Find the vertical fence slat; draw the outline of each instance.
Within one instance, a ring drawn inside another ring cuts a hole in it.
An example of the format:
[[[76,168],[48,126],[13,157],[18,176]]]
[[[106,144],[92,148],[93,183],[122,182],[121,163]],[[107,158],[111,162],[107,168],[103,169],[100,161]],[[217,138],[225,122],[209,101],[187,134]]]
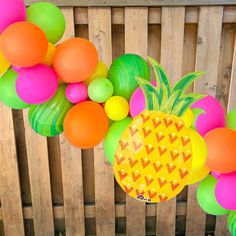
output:
[[[216,223],[215,232],[215,236],[231,236],[231,233],[229,232],[228,223],[228,215],[224,215],[226,216],[217,216]]]
[[[125,53],[135,53],[147,59],[147,52],[148,48],[147,47],[148,41],[147,37],[148,33],[148,10],[146,7],[138,8],[132,7],[125,8]],[[127,235],[132,235],[141,236],[145,235],[145,211],[146,207],[145,203],[136,200],[132,198],[127,195],[126,202],[126,231]]]
[[[183,53],[184,35],[184,31],[185,7],[164,7],[162,8],[161,47],[161,64],[165,69],[172,83],[173,84],[181,78],[182,74]],[[162,235],[170,236],[175,235],[176,204],[176,200],[175,198],[167,202],[163,203],[157,205],[157,215],[156,234],[161,236]]]
[[[228,107],[228,111],[229,111],[235,108],[236,106],[236,38],[235,36],[234,50],[233,61],[232,65],[231,78],[230,89],[229,94]]]
[[[222,7],[200,7],[199,17],[198,34],[197,43],[196,62],[195,71],[206,71],[205,75],[200,78],[195,84],[195,91],[201,93],[215,95],[216,93],[216,89],[218,72],[218,68],[220,49],[221,29],[222,25],[223,9]],[[205,213],[201,210],[197,202],[196,197],[196,192],[197,184],[189,186],[188,193],[187,221],[186,230],[186,235],[188,236],[196,235],[200,236],[205,235],[205,225],[206,217]]]
[[[26,142],[28,161],[29,174],[32,200],[33,214],[34,227],[36,236],[42,236],[46,235],[50,236],[54,236],[54,227],[52,206],[51,187],[50,181],[49,166],[47,144],[47,139],[35,133],[33,129],[30,127],[28,119],[28,110],[24,110],[24,121],[26,137]]]
[[[115,235],[115,216],[114,193],[114,177],[112,165],[110,165],[106,159],[103,148],[103,144],[101,143],[96,147],[94,149],[94,164],[95,186],[95,195],[96,217],[96,235],[101,236],[110,236]],[[89,38],[95,45],[98,51],[100,59],[110,66],[112,59],[111,24],[111,8],[89,8],[88,11],[89,33]]]
[[[0,130],[0,164],[1,168],[0,175],[0,191],[2,212],[5,235],[10,236],[15,235],[24,236],[24,225],[22,209],[21,195],[19,179],[18,167],[16,150],[14,136],[14,131],[12,115],[11,109],[10,109],[1,103],[0,106],[1,115]]]
[[[62,177],[63,188],[64,206],[65,222],[66,236],[85,235],[84,207],[83,187],[82,162],[81,150],[74,147],[66,141],[63,135],[60,136],[61,159]],[[75,33],[74,26],[74,14],[73,7],[66,7],[61,9],[65,17],[67,23],[66,26],[66,31],[62,41],[68,38],[73,37]]]

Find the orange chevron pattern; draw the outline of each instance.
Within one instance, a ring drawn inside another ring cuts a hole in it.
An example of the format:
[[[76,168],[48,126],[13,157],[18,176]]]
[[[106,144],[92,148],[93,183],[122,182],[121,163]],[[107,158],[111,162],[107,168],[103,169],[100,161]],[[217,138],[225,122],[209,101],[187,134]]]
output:
[[[176,117],[170,115],[168,116],[159,112],[149,111],[145,111],[135,118],[129,127],[125,130],[123,134],[116,152],[114,167],[114,171],[117,181],[122,188],[126,192],[131,196],[140,200],[150,202],[164,202],[176,196],[184,187],[189,173],[191,169],[192,161],[192,156],[191,141],[188,134],[188,131],[183,121]]]

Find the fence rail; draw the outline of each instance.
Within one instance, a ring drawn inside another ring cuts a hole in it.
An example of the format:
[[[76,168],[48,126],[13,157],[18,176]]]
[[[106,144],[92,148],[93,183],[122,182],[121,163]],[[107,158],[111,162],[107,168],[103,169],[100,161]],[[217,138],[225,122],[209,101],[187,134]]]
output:
[[[146,235],[171,236],[175,235],[198,236],[208,235],[225,236],[229,235],[226,217],[215,217],[207,215],[199,208],[196,199],[196,185],[187,187],[177,198],[166,204],[143,204],[126,196],[114,179],[112,167],[106,160],[101,144],[94,149],[84,150],[77,149],[68,144],[62,135],[55,138],[44,138],[34,133],[29,126],[27,111],[20,111],[12,110],[0,104],[1,117],[0,128],[0,194],[1,198],[0,213],[0,235],[13,236],[53,236],[59,232],[66,232],[66,236],[89,235],[107,236],[120,235],[142,236]],[[185,0],[175,1],[164,0],[136,1],[94,1],[77,1],[73,0],[63,1],[54,1],[61,8],[67,21],[67,26],[64,39],[76,36],[90,39],[96,46],[99,51],[100,58],[108,65],[118,56],[126,52],[139,54],[145,58],[148,54],[160,61],[166,69],[173,82],[177,81],[182,75],[195,70],[203,70],[207,73],[198,81],[192,89],[216,96],[226,110],[236,107],[236,75],[235,71],[236,51],[236,5],[236,1]],[[26,1],[28,5],[34,1]]]

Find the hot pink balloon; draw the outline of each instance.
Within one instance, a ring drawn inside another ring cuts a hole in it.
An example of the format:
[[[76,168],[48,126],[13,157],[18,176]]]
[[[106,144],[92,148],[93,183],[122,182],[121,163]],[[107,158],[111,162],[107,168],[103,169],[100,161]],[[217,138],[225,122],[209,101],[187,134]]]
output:
[[[225,127],[226,125],[226,118],[224,110],[219,102],[212,96],[209,95],[198,101],[192,105],[192,108],[197,108],[203,110],[203,113],[200,114],[197,119],[195,126],[196,130],[203,136],[209,131],[216,128]]]
[[[211,174],[214,178],[219,179],[222,174],[219,174],[221,173],[211,171]]]
[[[40,64],[30,68],[25,68],[20,70],[18,77],[16,81],[16,90],[20,98],[24,101],[29,104],[40,104],[45,102],[51,99],[55,94],[57,90],[58,84],[58,82],[56,74],[53,69],[46,65]]]
[[[225,175],[222,175],[218,180],[215,190],[215,195],[218,202],[223,208],[230,210],[236,210],[236,194],[235,196],[236,190],[236,172],[233,173]]]
[[[74,83],[72,84],[68,84],[66,88],[66,97],[71,103],[76,104],[80,102],[85,101],[88,97],[87,86],[83,83]]]
[[[24,5],[24,1],[22,0],[0,0],[0,33],[8,26],[14,22],[23,21],[26,19],[26,9]]]
[[[145,102],[145,98],[142,90],[139,86],[139,88],[137,88],[133,94],[132,94],[129,105],[130,105],[130,114],[133,118],[137,116],[139,114],[144,110],[146,106]],[[156,86],[156,82],[152,82],[152,85]]]

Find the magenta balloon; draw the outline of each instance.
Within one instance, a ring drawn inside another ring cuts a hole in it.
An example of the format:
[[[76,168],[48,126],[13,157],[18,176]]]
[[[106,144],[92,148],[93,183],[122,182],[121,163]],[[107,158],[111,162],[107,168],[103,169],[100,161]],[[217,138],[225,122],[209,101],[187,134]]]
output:
[[[26,18],[26,9],[24,5],[24,1],[22,0],[0,0],[0,33],[9,25],[15,22],[22,21],[24,21]]]
[[[45,102],[51,99],[55,94],[57,90],[58,84],[58,82],[56,74],[53,69],[46,65],[39,64],[39,65],[34,66],[34,67],[21,69],[17,79],[16,82],[16,90],[20,98],[24,101],[29,104],[40,104]]]
[[[142,89],[140,88],[141,87],[137,88],[133,94],[132,94],[129,105],[130,105],[130,114],[133,118],[137,116],[139,114],[144,110],[146,106],[145,99]],[[151,84],[155,86],[156,84],[156,82],[151,82]]]
[[[230,210],[236,210],[236,172],[233,173],[224,175],[222,175],[218,180],[215,190],[215,195],[218,202],[223,208]]]
[[[209,95],[198,101],[192,105],[192,109],[193,108],[203,109],[203,113],[199,115],[199,116],[196,121],[195,127],[198,132],[203,136],[209,131],[216,128],[225,127],[226,125],[226,116],[224,110],[219,102],[212,96]]]
[[[84,101],[88,98],[88,94],[87,87],[84,83],[74,83],[72,84],[68,84],[66,88],[66,97],[71,103],[76,104],[80,102]]]

